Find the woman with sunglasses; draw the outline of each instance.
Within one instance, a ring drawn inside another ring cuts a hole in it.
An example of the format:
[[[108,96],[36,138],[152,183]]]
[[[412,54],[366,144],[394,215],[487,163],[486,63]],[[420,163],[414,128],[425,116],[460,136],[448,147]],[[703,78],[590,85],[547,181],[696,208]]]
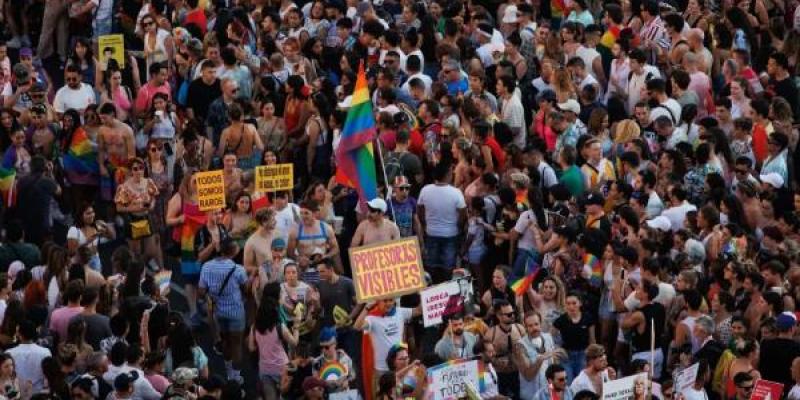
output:
[[[144,259],[156,263],[156,267],[162,267],[163,260],[158,232],[151,215],[155,209],[159,193],[156,183],[151,179],[145,176],[145,161],[140,158],[134,158],[129,161],[129,173],[127,178],[117,189],[114,200],[117,213],[127,217],[128,233],[128,246],[135,251],[144,255]]]
[[[141,18],[141,31],[137,33],[143,36],[144,46],[145,70],[149,71],[150,65],[159,62],[174,60],[175,47],[173,39],[170,32],[159,27],[156,14],[150,13]],[[150,79],[149,74],[147,79]]]
[[[166,156],[164,153],[164,147],[160,141],[151,139],[147,145],[146,166],[150,179],[154,182],[159,193],[155,198],[155,206],[152,220],[155,231],[161,234],[165,226],[164,218],[170,193],[173,193],[173,185],[170,176],[171,175]]]

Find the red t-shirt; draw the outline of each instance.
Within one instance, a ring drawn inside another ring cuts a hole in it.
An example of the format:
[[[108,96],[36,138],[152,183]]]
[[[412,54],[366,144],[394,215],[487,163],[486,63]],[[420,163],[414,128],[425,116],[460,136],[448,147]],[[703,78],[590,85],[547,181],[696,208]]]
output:
[[[768,139],[766,129],[765,127],[759,124],[754,124],[752,134],[752,144],[753,152],[755,156],[757,162],[760,163],[764,161],[768,155]]]
[[[187,13],[183,23],[184,27],[188,27],[190,24],[194,24],[201,30],[202,36],[205,36],[207,29],[207,18],[203,9],[195,9]]]

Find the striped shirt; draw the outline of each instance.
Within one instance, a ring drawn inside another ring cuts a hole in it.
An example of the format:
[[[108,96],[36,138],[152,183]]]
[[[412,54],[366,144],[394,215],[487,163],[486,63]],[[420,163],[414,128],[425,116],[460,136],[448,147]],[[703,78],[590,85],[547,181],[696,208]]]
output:
[[[227,318],[239,318],[244,316],[243,300],[241,289],[241,285],[245,284],[247,277],[244,267],[235,263],[231,260],[226,258],[215,258],[203,264],[200,275],[199,287],[207,290],[209,294],[216,303],[216,311],[217,315]],[[232,268],[236,269],[228,281],[220,295],[220,290],[225,279]]]
[[[645,25],[642,28],[639,34],[641,42],[645,44],[648,42],[654,42],[655,45],[665,50],[669,50],[671,43],[663,22],[660,17],[656,17]],[[656,49],[651,49],[648,54],[648,63],[651,64],[656,65],[657,61],[657,57]]]

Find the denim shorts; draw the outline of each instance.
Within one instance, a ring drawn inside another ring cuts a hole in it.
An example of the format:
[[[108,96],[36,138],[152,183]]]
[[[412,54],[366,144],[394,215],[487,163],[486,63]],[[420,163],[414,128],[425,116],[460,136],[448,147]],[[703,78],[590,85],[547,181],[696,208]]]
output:
[[[244,332],[246,323],[244,316],[231,318],[217,315],[216,318],[217,324],[220,332]]]

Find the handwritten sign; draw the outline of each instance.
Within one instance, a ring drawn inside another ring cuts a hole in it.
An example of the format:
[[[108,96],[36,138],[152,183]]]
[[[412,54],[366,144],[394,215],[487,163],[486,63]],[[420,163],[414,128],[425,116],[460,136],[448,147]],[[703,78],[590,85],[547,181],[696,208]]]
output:
[[[349,254],[352,268],[357,300],[363,303],[374,300],[396,297],[405,294],[416,292],[425,287],[421,254],[416,236],[403,239],[350,249]]]
[[[463,278],[427,288],[421,294],[421,298],[423,313],[423,319],[425,327],[433,326],[442,323],[444,317],[464,311],[466,305],[471,304],[472,294],[472,285],[469,279]]]
[[[699,367],[699,363],[696,363],[678,372],[675,379],[675,393],[683,393],[687,389],[693,387],[697,378]]]
[[[648,391],[649,379],[647,373],[641,373],[639,374],[630,376],[611,381],[603,382],[603,400],[622,400],[638,398],[636,394],[638,391],[642,399]]]
[[[120,68],[124,68],[125,64],[124,41],[124,36],[121,34],[115,34],[113,35],[107,35],[99,36],[98,41],[99,57],[99,61],[102,65],[107,66],[108,61],[112,59],[116,60]]]
[[[755,384],[749,400],[778,400],[782,398],[784,385],[781,383],[760,379]]]
[[[219,210],[225,208],[225,191],[223,170],[215,170],[217,171],[200,172],[195,174],[195,178],[197,187],[198,204],[201,211]]]
[[[293,164],[289,163],[281,164],[265,166],[260,166],[255,168],[255,179],[256,191],[263,192],[270,192],[290,190],[294,189]]]
[[[426,392],[426,399],[444,400],[459,399],[468,397],[469,393],[469,388],[477,389],[481,393],[485,391],[485,381],[483,378],[485,372],[483,363],[478,360],[454,360],[428,369],[427,374],[428,386]]]

